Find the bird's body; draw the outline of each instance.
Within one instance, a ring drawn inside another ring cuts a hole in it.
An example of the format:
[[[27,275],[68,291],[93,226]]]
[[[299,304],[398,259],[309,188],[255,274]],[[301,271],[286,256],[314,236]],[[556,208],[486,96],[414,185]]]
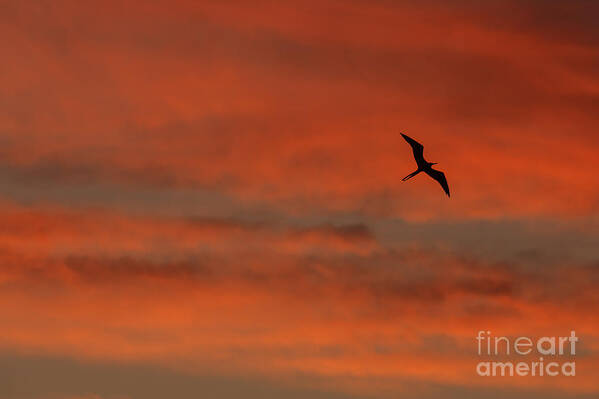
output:
[[[444,191],[449,198],[450,194],[449,187],[447,181],[443,172],[434,169],[431,167],[437,163],[432,163],[425,160],[423,154],[423,145],[406,135],[402,134],[403,138],[409,143],[412,148],[413,154],[417,164],[418,168],[417,170],[403,178],[402,181],[406,181],[421,172],[425,173],[438,182],[442,187]]]

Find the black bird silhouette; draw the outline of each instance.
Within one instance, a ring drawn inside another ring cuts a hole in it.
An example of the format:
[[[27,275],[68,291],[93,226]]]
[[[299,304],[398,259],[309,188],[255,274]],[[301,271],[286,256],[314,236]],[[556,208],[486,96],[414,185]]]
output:
[[[423,145],[419,143],[405,134],[401,133],[404,139],[409,143],[412,148],[414,157],[418,166],[417,170],[403,178],[402,181],[405,181],[413,177],[419,173],[424,172],[432,178],[438,182],[439,182],[448,197],[450,197],[450,193],[448,184],[445,176],[443,172],[433,169],[432,165],[438,164],[428,162],[424,159],[423,152]]]

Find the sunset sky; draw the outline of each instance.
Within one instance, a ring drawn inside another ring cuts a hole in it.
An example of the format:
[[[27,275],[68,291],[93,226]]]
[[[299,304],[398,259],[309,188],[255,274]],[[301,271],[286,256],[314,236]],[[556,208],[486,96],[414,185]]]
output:
[[[342,399],[441,398],[590,399],[599,396],[599,2],[580,0],[462,0],[126,1],[0,0],[0,399],[106,399],[289,398]],[[481,330],[508,337],[577,336],[576,377],[478,377],[477,333]],[[435,181],[421,174],[405,183],[400,179],[417,168],[402,132],[425,144],[425,156],[447,175],[452,194],[448,199]]]

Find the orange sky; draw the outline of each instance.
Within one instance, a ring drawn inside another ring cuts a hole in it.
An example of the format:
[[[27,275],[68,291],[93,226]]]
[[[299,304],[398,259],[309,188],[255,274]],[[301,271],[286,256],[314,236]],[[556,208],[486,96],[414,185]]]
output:
[[[465,398],[592,398],[598,394],[599,185],[596,174],[599,112],[599,6],[589,1],[333,1],[106,1],[92,5],[81,1],[10,1],[0,2],[0,219],[0,397],[13,399],[234,398]],[[480,329],[511,336],[567,335],[574,329],[581,339],[577,378],[483,378],[476,376],[476,334]],[[422,175],[402,184],[401,179],[416,167],[401,130],[425,144],[425,156],[446,173],[453,196],[449,200],[435,182]]]

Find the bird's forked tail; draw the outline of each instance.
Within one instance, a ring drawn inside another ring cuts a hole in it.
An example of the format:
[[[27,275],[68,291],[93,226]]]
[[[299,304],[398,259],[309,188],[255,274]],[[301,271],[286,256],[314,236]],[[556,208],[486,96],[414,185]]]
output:
[[[408,175],[401,180],[404,181],[405,181],[413,177],[420,172],[422,171],[419,169],[414,172]]]

